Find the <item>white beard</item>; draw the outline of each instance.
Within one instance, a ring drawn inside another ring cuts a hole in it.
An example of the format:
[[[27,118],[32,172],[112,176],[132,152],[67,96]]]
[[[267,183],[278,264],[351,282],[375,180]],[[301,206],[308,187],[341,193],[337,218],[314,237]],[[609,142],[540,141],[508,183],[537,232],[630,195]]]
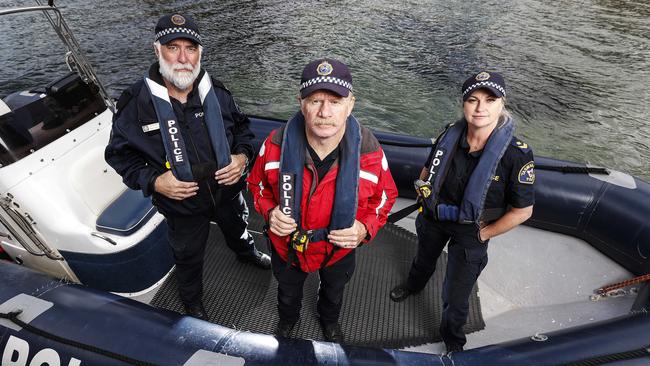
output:
[[[161,55],[157,58],[160,66],[159,70],[164,79],[172,83],[177,88],[182,91],[186,90],[191,86],[198,76],[200,72],[200,57],[199,59],[194,67],[189,63],[184,64],[180,63],[173,64],[167,63]],[[183,71],[175,71],[179,69],[193,70],[191,72]]]

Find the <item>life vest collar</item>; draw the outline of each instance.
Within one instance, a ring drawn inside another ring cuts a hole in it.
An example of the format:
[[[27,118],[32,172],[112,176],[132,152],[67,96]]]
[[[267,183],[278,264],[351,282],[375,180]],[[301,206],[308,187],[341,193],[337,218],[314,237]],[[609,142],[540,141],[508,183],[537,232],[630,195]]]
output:
[[[446,204],[444,212],[457,211],[457,223],[476,223],[480,221],[483,213],[484,205],[487,194],[498,165],[513,137],[515,125],[511,118],[507,118],[500,121],[490,136],[480,156],[479,161],[471,175],[465,188],[463,198],[458,210],[450,210]],[[467,121],[463,118],[449,126],[438,140],[435,146],[427,180],[431,185],[431,194],[424,201],[424,205],[429,212],[437,213],[441,189],[449,169],[460,140],[467,128]]]
[[[333,208],[327,231],[347,228],[353,225],[356,215],[358,200],[358,192],[360,165],[361,135],[361,129],[357,120],[351,114],[346,121],[346,130],[339,146],[339,169],[336,179],[336,188]],[[301,226],[301,211],[303,175],[307,150],[307,142],[305,132],[305,123],[303,114],[299,112],[288,121],[283,134],[281,146],[279,187],[280,197],[280,209],[286,214],[290,216]]]
[[[145,76],[144,81],[152,101],[160,127],[162,139],[170,169],[176,178],[182,181],[194,181],[185,143],[166,87],[148,76]],[[208,73],[202,70],[197,88],[204,113],[205,122],[217,165],[218,170],[230,164],[231,160],[230,153],[230,147],[226,135],[220,105]]]

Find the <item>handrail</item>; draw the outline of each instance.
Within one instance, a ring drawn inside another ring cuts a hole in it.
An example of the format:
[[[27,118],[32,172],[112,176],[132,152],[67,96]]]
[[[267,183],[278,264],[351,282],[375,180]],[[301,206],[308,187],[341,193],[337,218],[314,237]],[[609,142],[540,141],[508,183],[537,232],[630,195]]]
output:
[[[106,105],[111,111],[115,112],[115,105],[102,84],[99,80],[92,67],[82,51],[81,48],[66,23],[59,9],[53,5],[53,1],[48,1],[52,6],[46,6],[42,4],[40,0],[35,0],[38,6],[34,6],[0,9],[0,16],[4,15],[38,11],[42,11],[61,40],[68,49],[68,53],[71,57],[73,61],[73,65],[67,62],[70,68],[74,67],[84,82],[96,86]],[[54,12],[53,16],[50,12]],[[66,55],[66,62],[68,58]]]

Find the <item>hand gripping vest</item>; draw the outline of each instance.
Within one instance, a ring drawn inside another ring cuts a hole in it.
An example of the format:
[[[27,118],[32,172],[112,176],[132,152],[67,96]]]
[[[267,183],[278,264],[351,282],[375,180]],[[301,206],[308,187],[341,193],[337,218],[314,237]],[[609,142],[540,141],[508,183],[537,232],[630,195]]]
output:
[[[360,166],[360,156],[361,136],[359,123],[352,115],[347,118],[345,133],[339,147],[339,169],[336,181],[336,188],[332,213],[328,228],[311,230],[310,240],[314,242],[326,240],[329,231],[347,228],[352,226],[356,216]],[[302,187],[306,148],[305,124],[303,114],[299,112],[287,123],[282,140],[280,163],[280,207],[284,213],[294,218],[301,230],[301,217]]]
[[[510,117],[499,122],[487,141],[480,158],[465,188],[462,203],[457,210],[458,217],[457,222],[466,224],[479,222],[483,213],[485,199],[497,167],[507,148],[513,136],[514,130],[514,123]],[[423,200],[428,211],[439,214],[454,211],[455,206],[442,205],[443,210],[438,209],[439,195],[461,136],[467,125],[464,118],[450,125],[437,141],[427,180],[432,184],[432,194]]]
[[[168,161],[175,177],[179,180],[189,182],[194,180],[185,145],[166,87],[157,83],[145,76],[145,84],[150,94],[160,126],[161,134]],[[231,163],[230,149],[225,132],[221,109],[208,73],[204,72],[198,86],[198,90],[204,113],[205,122],[216,159],[218,170]]]

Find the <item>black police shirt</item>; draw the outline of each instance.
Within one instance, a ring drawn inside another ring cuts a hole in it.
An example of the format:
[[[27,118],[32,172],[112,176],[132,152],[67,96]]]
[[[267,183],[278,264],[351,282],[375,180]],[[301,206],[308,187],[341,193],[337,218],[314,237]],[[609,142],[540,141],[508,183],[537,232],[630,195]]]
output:
[[[339,147],[340,145],[329,154],[325,158],[321,160],[318,155],[312,147],[307,143],[307,148],[316,168],[318,176],[318,182],[322,181],[324,177],[330,169],[334,162],[339,156]]]
[[[503,208],[510,206],[517,208],[524,208],[534,204],[534,193],[533,152],[526,144],[518,141],[517,145],[510,143],[499,163],[486,197],[484,208]],[[464,195],[464,190],[474,169],[479,161],[482,151],[469,152],[470,147],[467,141],[466,130],[461,137],[441,189],[439,202],[447,204],[460,205]],[[434,148],[432,150],[424,168],[429,169],[432,160]]]

